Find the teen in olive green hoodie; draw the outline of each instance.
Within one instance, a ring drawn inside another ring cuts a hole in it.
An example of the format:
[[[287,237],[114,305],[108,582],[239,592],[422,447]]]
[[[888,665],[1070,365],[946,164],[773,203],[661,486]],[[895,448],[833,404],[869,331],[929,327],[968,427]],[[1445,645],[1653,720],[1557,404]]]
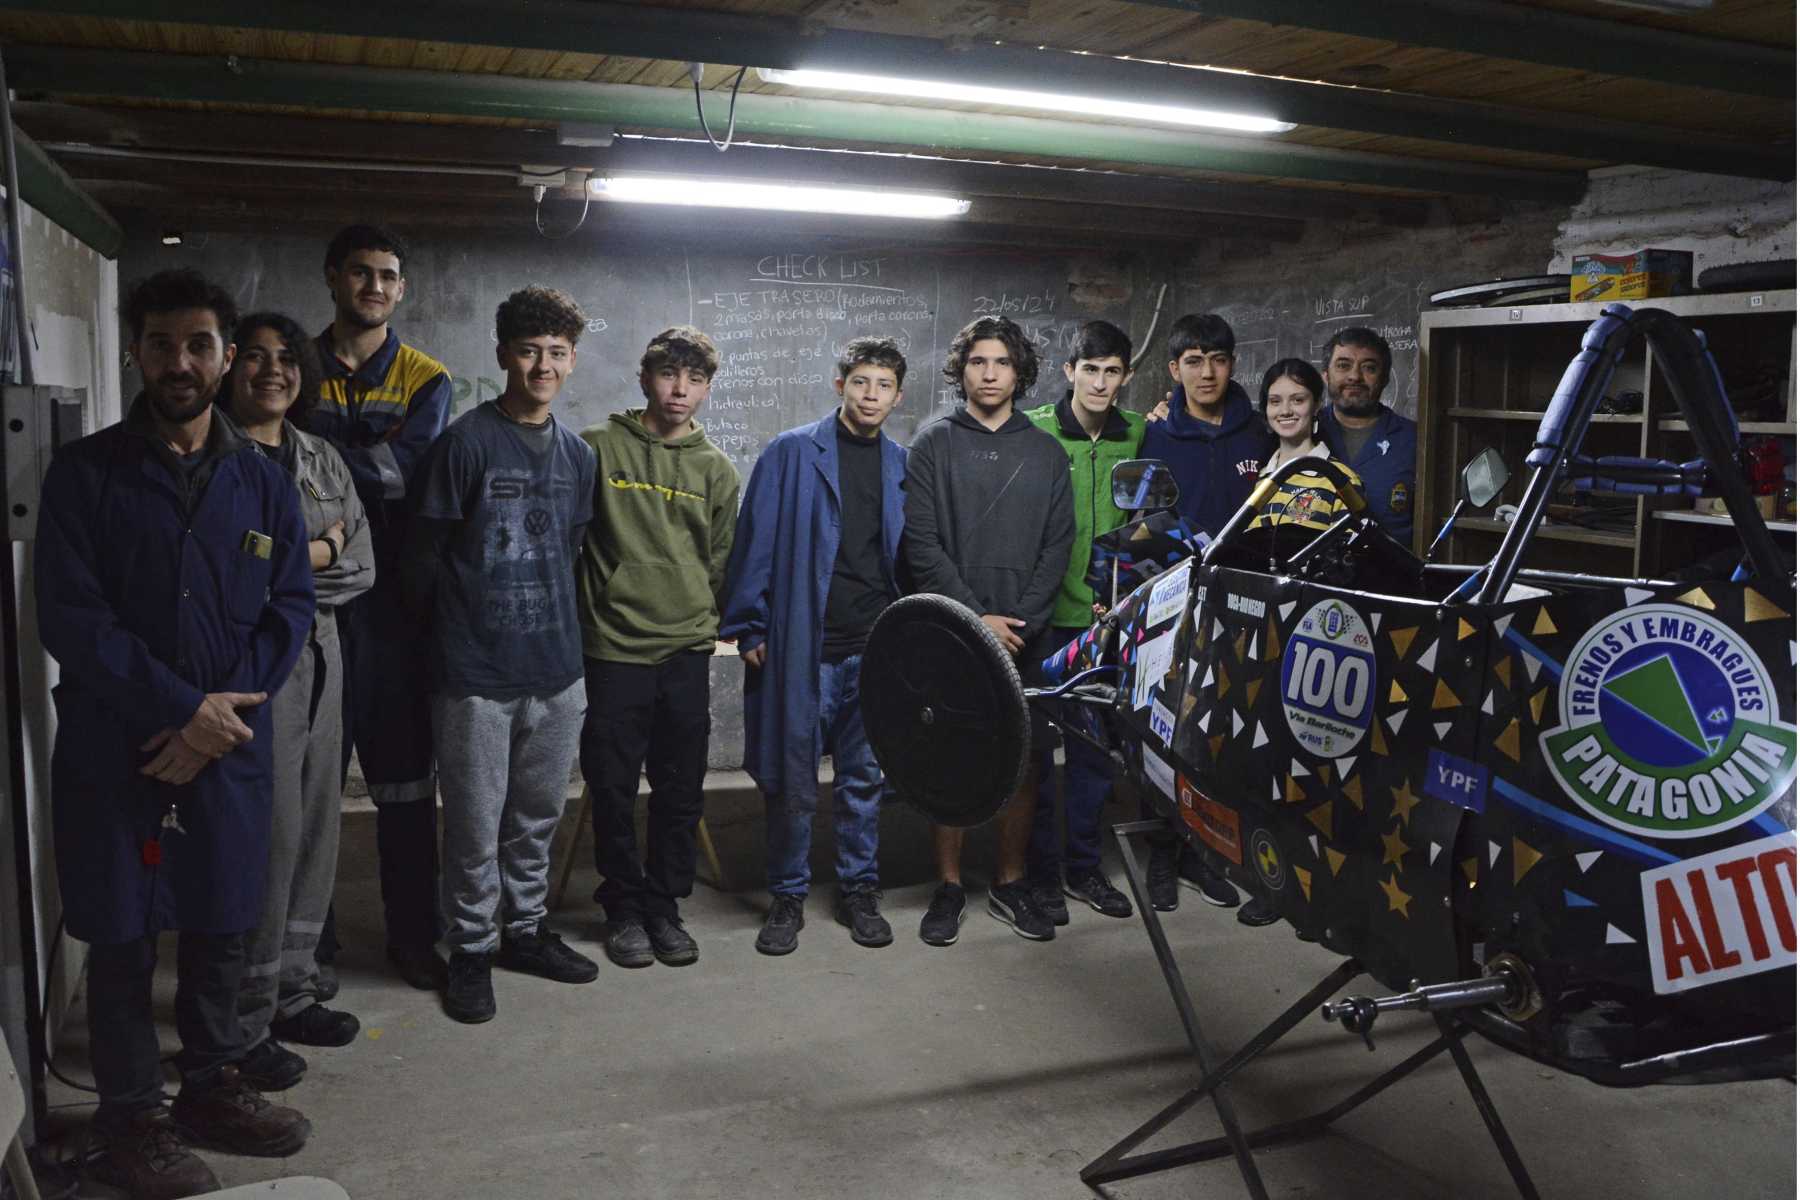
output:
[[[1086,581],[1094,537],[1122,525],[1127,515],[1113,505],[1110,480],[1113,465],[1138,456],[1144,436],[1144,417],[1121,409],[1117,403],[1131,375],[1132,344],[1127,334],[1106,321],[1086,322],[1063,370],[1072,388],[1063,401],[1031,410],[1026,414],[1038,427],[1053,435],[1069,457],[1077,534],[1053,609],[1049,645],[1060,648],[1089,627],[1096,597]],[[1101,870],[1099,817],[1113,778],[1109,760],[1078,737],[1065,738],[1064,838],[1057,828],[1053,771],[1049,749],[1042,750],[1037,776],[1039,789],[1027,857],[1027,878],[1033,900],[1057,925],[1068,922],[1065,894],[1110,917],[1130,917],[1133,908]]]
[[[576,575],[589,705],[580,760],[593,804],[596,866],[603,880],[595,895],[608,914],[603,946],[619,966],[686,965],[698,957],[698,947],[682,926],[677,903],[691,893],[710,724],[709,664],[719,624],[719,602],[736,519],[739,480],[728,458],[708,441],[693,416],[707,397],[718,363],[717,350],[703,332],[680,325],[655,336],[642,358],[640,381],[648,406],[619,414],[582,435],[598,456],[594,511]],[[632,824],[640,772],[651,784],[646,853],[640,858]]]

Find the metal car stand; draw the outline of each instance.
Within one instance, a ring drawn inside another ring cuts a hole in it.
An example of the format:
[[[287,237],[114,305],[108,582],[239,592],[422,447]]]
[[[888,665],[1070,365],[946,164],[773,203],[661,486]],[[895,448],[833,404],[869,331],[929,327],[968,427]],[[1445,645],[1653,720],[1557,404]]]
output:
[[[1345,959],[1314,987],[1223,1061],[1216,1062],[1156,911],[1149,902],[1144,868],[1131,841],[1169,828],[1163,820],[1144,820],[1114,825],[1128,881],[1201,1076],[1199,1082],[1081,1170],[1081,1181],[1097,1191],[1105,1184],[1233,1155],[1248,1194],[1256,1200],[1267,1200],[1268,1192],[1251,1151],[1308,1140],[1329,1130],[1333,1123],[1442,1053],[1449,1052],[1521,1196],[1535,1200],[1539,1195],[1462,1042],[1472,1029],[1450,1011],[1471,1002],[1471,992],[1485,985],[1441,985],[1383,1001],[1354,998],[1334,1007],[1323,1003],[1364,969],[1356,959]],[[1308,1116],[1245,1133],[1224,1085],[1307,1017],[1320,1009],[1366,1039],[1376,1012],[1399,1008],[1431,1010],[1439,1036],[1399,1063],[1329,1107]],[[1194,1105],[1210,1098],[1223,1128],[1223,1136],[1142,1153],[1131,1152]]]

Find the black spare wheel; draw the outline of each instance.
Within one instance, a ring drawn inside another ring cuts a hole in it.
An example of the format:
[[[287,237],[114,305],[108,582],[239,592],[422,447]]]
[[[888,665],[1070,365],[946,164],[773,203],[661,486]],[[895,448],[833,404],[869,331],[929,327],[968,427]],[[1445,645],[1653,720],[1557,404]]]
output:
[[[901,797],[939,824],[962,827],[979,825],[996,815],[1019,786],[1029,746],[1029,714],[1018,670],[997,638],[971,609],[943,595],[919,594],[903,598],[888,607],[874,625],[865,647],[860,682],[862,713],[869,742],[887,778]]]

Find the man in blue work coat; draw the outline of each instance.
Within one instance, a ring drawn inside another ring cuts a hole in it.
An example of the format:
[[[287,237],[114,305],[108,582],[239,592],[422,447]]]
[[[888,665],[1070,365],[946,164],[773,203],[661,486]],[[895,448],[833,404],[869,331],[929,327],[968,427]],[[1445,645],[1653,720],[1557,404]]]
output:
[[[1412,549],[1417,445],[1416,423],[1379,402],[1391,376],[1392,352],[1385,339],[1370,328],[1357,326],[1339,330],[1325,347],[1323,370],[1331,404],[1320,413],[1318,427],[1332,457],[1350,466],[1360,476],[1370,512],[1396,540]]]
[[[52,789],[56,857],[68,933],[90,944],[88,1010],[92,1063],[100,1100],[92,1125],[102,1150],[93,1173],[136,1198],[184,1196],[217,1189],[214,1173],[181,1140],[246,1154],[284,1157],[303,1146],[311,1127],[301,1113],[269,1103],[240,1080],[235,1064],[245,1050],[235,1007],[247,932],[258,924],[269,855],[272,773],[269,697],[287,678],[310,626],[314,604],[308,549],[293,482],[212,405],[231,360],[235,306],[227,294],[192,270],[155,274],[132,290],[124,310],[144,386],[122,422],[59,450],[44,480],[35,564],[42,643],[60,665]],[[158,933],[180,929],[176,1010],[183,1087],[169,1111],[162,1110],[159,1045],[150,1002]]]
[[[795,949],[810,881],[809,859],[821,752],[833,756],[838,895],[836,918],[862,946],[885,946],[893,940],[890,925],[879,913],[877,850],[882,779],[862,725],[859,682],[863,644],[880,611],[899,596],[896,563],[903,522],[906,451],[880,431],[901,397],[907,363],[892,338],[852,340],[840,358],[835,386],[843,402],[822,420],[779,434],[758,458],[741,506],[728,571],[721,637],[737,639],[745,665],[746,769],[765,792],[770,911],[755,946],[764,954],[783,955]]]

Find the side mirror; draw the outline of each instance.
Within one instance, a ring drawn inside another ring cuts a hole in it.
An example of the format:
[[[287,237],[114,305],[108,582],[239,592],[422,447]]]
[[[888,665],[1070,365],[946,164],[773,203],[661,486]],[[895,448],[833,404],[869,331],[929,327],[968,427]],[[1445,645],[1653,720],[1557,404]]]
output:
[[[1461,476],[1462,497],[1467,504],[1476,509],[1484,509],[1497,499],[1511,474],[1499,450],[1490,447],[1479,454],[1466,465]]]
[[[1160,460],[1138,459],[1124,461],[1115,465],[1110,476],[1113,504],[1126,512],[1156,509],[1172,508],[1179,498],[1179,488],[1169,467]]]

